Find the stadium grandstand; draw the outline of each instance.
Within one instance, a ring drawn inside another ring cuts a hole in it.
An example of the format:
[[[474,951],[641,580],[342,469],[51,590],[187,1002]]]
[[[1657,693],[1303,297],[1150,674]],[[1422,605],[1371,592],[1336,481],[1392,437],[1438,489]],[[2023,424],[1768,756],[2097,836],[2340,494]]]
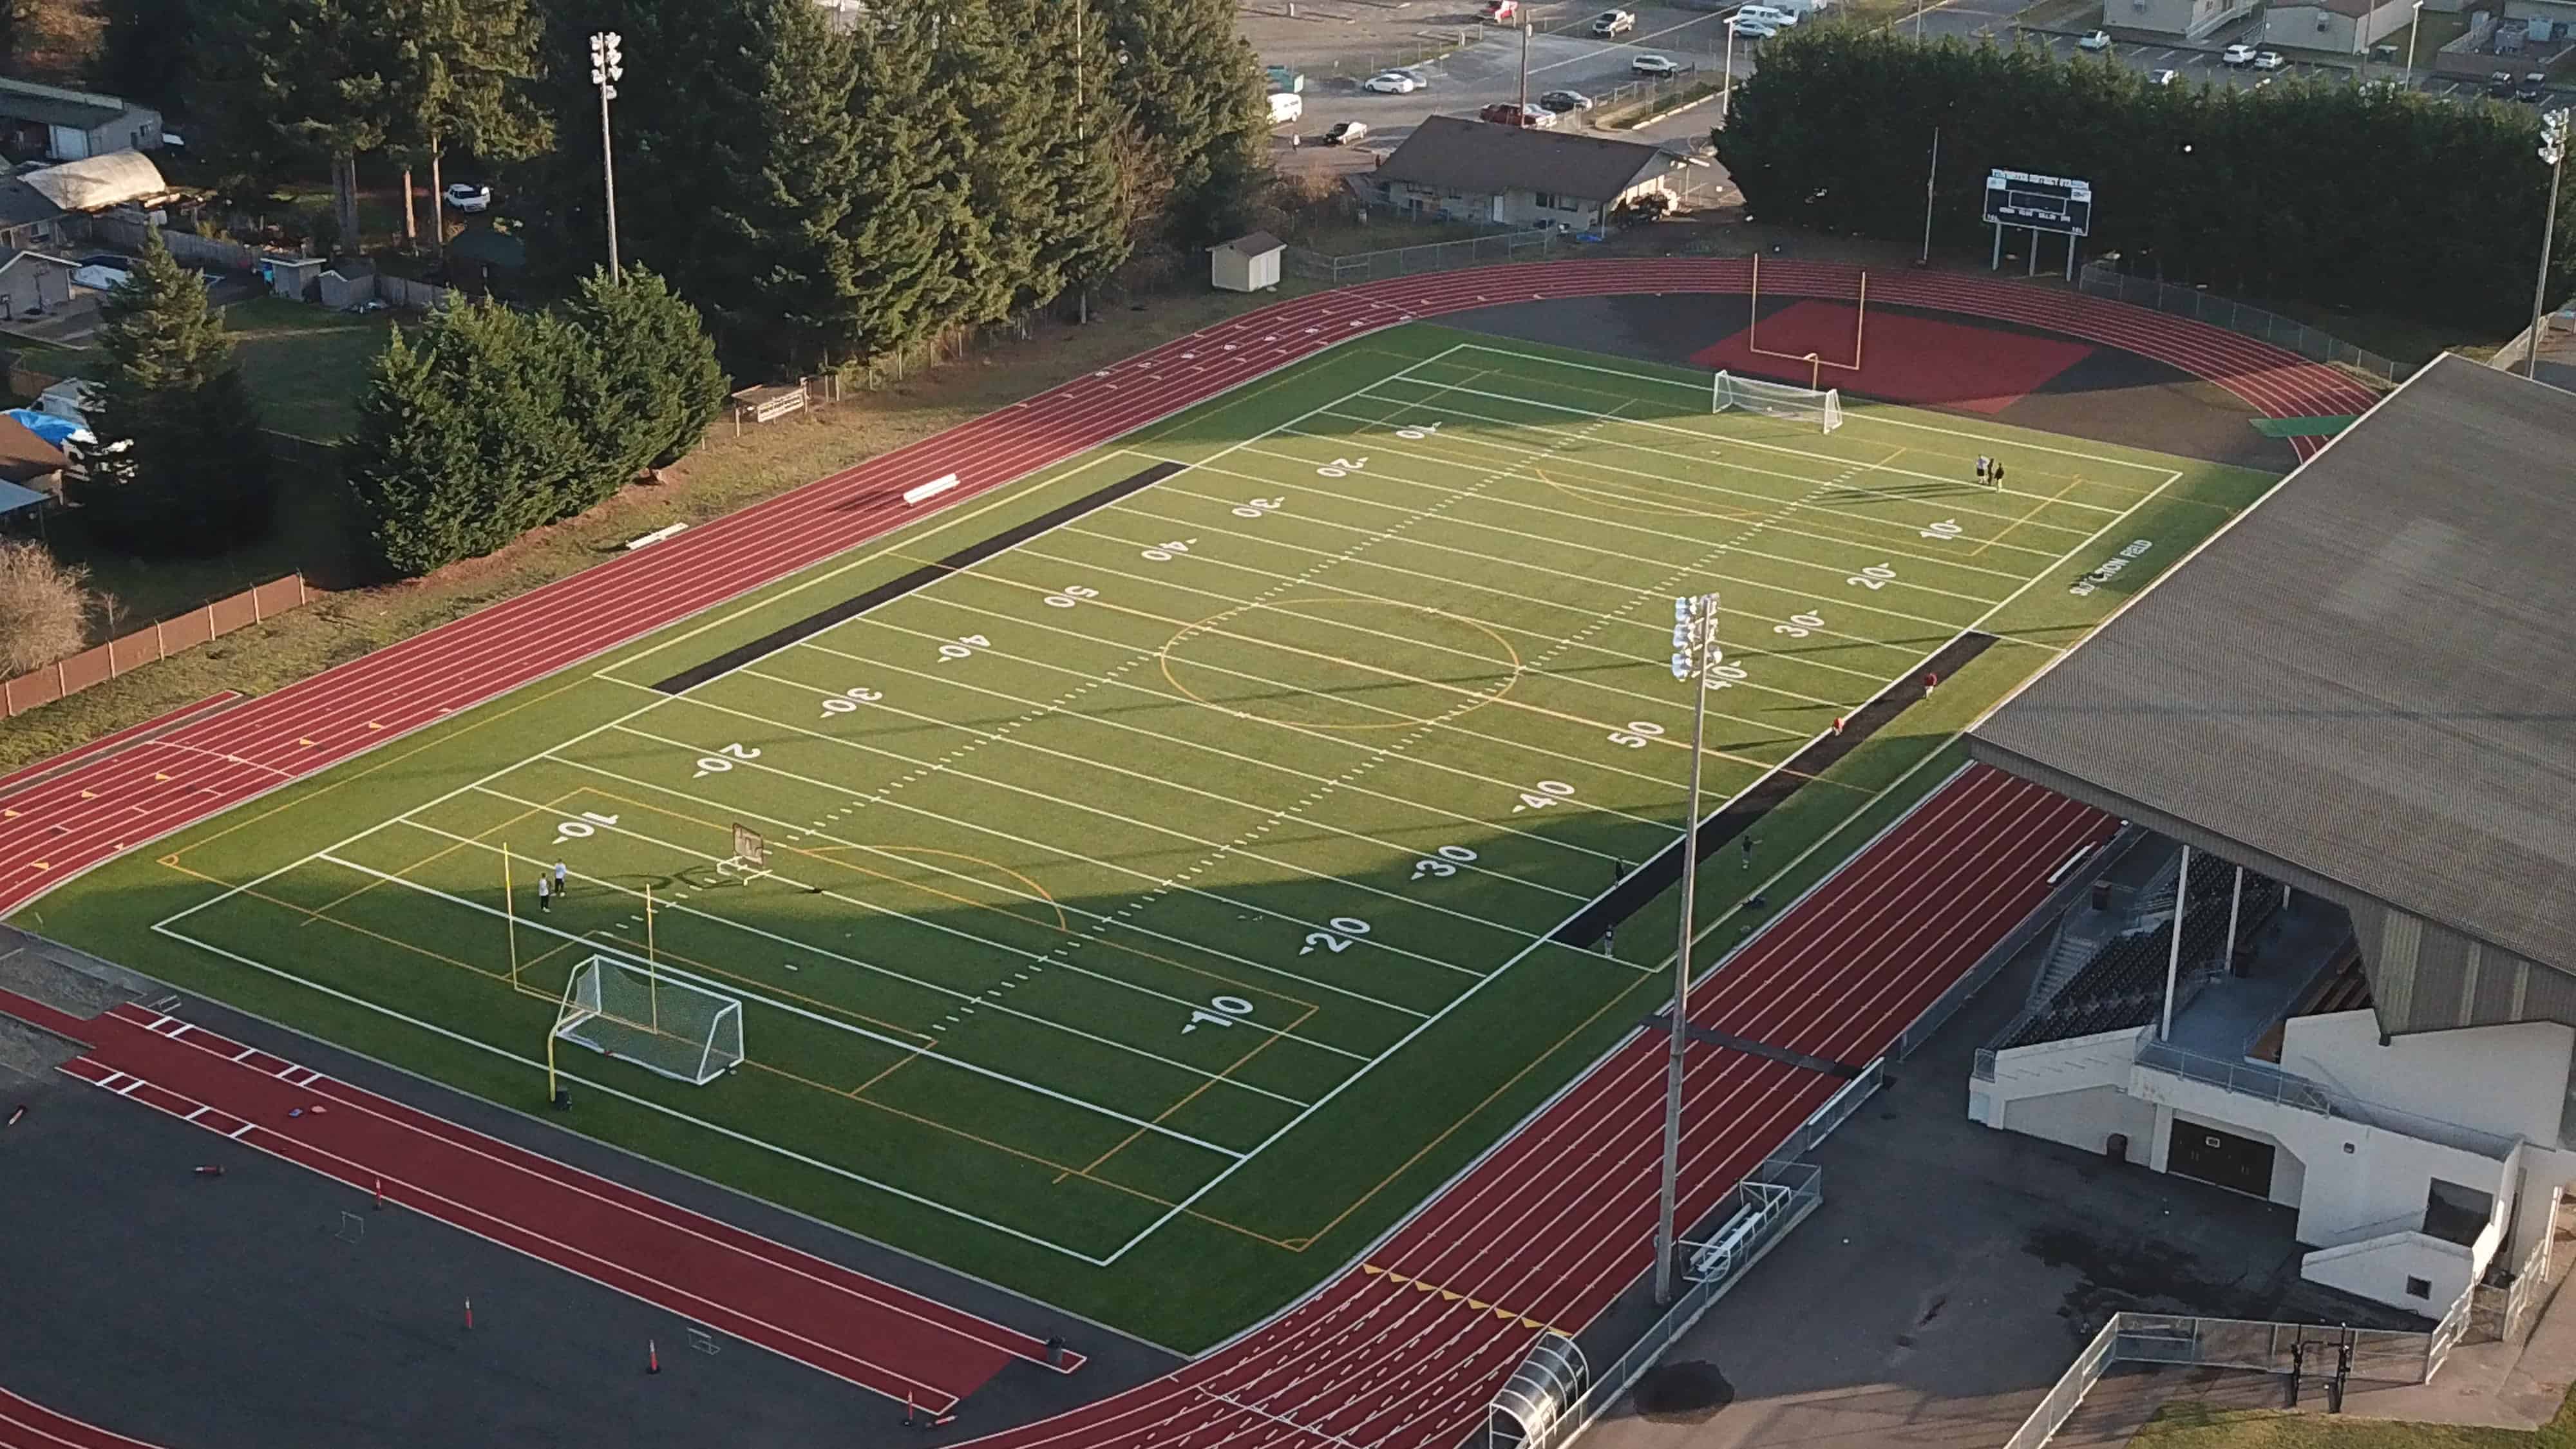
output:
[[[2576,396],[2448,356],[2426,368],[1977,726],[1977,758],[2128,821],[2107,877],[2065,911],[2027,1007],[1977,1058],[1968,1096],[1973,1119],[2245,1192],[2295,1209],[2305,1279],[2427,1315],[2546,1265],[2576,1161],[2576,543],[2576,497],[2566,485],[2576,446]]]

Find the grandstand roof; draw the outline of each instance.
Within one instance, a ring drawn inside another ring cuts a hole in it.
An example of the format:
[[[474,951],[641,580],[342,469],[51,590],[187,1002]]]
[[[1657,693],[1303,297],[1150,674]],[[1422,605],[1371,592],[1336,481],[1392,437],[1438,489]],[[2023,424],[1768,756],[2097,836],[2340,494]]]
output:
[[[2576,972],[2576,577],[2576,396],[2447,355],[2424,369],[2244,515],[1997,710],[1972,735],[1978,756],[2161,828],[2175,821],[2561,972]]]

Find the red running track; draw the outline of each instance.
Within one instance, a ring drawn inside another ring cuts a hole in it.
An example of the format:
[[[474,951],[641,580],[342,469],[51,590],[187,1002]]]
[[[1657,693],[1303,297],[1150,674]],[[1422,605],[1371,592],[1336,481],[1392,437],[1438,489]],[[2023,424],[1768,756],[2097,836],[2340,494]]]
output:
[[[0,1445],[10,1449],[155,1449],[150,1445],[49,1410],[4,1389],[0,1389]]]
[[[980,1449],[1251,1449],[1336,1443],[1373,1449],[1446,1449],[1479,1424],[1489,1399],[1536,1338],[1533,1321],[1577,1332],[1650,1270],[1662,1123],[1664,1038],[1642,1030],[1401,1227],[1362,1265],[1273,1322],[1167,1378],[1046,1422],[976,1440]],[[1958,777],[1695,988],[1690,1018],[1706,1026],[1836,1061],[1873,1060],[2049,893],[2048,877],[2077,847],[2107,840],[2117,824],[2099,811],[1979,766]],[[1766,1059],[1693,1043],[1689,1051],[1682,1164],[1682,1221],[1704,1215],[1834,1093],[1839,1081]]]
[[[173,1017],[128,1004],[86,1021],[0,990],[0,1010],[89,1044],[92,1050],[62,1067],[65,1073],[382,1198],[385,1204],[423,1214],[886,1396],[944,1413],[1013,1359],[1048,1363],[1044,1341],[340,1081]],[[1068,1351],[1058,1370],[1071,1373],[1085,1360]]]
[[[908,519],[902,489],[952,471],[964,482],[945,497],[958,502],[1089,449],[1334,344],[1377,328],[1492,304],[1621,293],[1748,291],[1749,266],[1736,261],[1598,259],[1482,269],[1373,284],[1284,301],[1185,337],[893,453],[440,627],[199,722],[31,785],[0,801],[0,912],[20,906],[83,869],[254,796],[860,544]],[[1930,308],[2052,330],[2139,354],[2217,383],[2266,416],[2325,415],[2363,411],[2372,396],[2333,370],[2230,332],[2109,301],[1975,276],[1909,272],[1872,279],[1882,304]],[[1849,268],[1776,262],[1775,293],[1840,298],[1856,290]]]

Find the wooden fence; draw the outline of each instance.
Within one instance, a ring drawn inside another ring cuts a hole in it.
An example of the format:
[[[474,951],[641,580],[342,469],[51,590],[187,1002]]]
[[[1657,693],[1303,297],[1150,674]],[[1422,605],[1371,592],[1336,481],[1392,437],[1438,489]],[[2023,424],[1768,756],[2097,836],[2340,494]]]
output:
[[[299,574],[273,581],[142,628],[12,680],[0,682],[0,718],[12,717],[300,606],[311,597],[304,578]]]

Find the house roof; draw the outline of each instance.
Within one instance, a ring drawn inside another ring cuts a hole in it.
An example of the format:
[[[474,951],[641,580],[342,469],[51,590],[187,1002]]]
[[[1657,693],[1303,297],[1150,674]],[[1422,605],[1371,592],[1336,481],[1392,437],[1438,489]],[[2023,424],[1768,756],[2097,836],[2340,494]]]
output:
[[[30,172],[18,179],[65,211],[88,212],[166,194],[170,189],[152,159],[136,150],[110,152]]]
[[[64,208],[19,177],[0,178],[0,229],[22,227],[53,220],[65,215]]]
[[[2178,821],[2405,912],[2565,972],[2576,964],[2576,662],[2576,498],[2565,485],[2576,442],[2576,396],[2446,355],[2420,373],[1973,730],[1974,751],[1992,762],[2139,808],[2133,819]]]
[[[1590,201],[1613,201],[1646,177],[1671,165],[1674,159],[1661,149],[1642,143],[1433,115],[1416,128],[1374,174],[1374,179],[1405,182],[1470,193],[1496,193],[1513,190],[1544,191]]]
[[[47,501],[46,494],[21,487],[15,483],[0,481],[0,516],[41,505]]]
[[[1285,249],[1281,240],[1265,231],[1258,231],[1219,244],[1217,250],[1230,251],[1249,256],[1260,256]]]
[[[73,260],[29,249],[0,250],[0,273],[4,273],[21,262],[30,260],[51,265],[67,272],[78,270],[80,264]]]
[[[0,480],[17,483],[63,470],[67,462],[66,456],[58,446],[43,439],[15,418],[0,413]]]
[[[0,79],[0,117],[42,124],[67,126],[90,130],[113,121],[134,107],[121,98],[16,80]]]

